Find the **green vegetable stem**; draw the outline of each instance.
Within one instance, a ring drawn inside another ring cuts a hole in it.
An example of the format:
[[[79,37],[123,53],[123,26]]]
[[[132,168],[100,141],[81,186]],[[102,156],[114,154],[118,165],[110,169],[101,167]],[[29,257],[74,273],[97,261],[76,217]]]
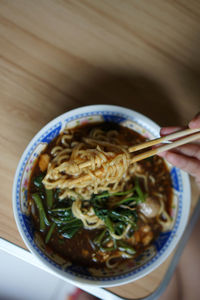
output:
[[[52,223],[46,236],[45,241],[46,244],[50,241],[51,237],[56,226],[56,224],[54,223]]]
[[[32,197],[35,203],[39,213],[40,227],[40,231],[44,231],[46,227],[46,225],[49,226],[50,224],[48,220],[43,206],[42,201],[40,197],[37,193],[36,193],[32,195]]]
[[[52,208],[53,204],[53,191],[48,189],[45,189],[46,195],[47,205],[48,209]]]

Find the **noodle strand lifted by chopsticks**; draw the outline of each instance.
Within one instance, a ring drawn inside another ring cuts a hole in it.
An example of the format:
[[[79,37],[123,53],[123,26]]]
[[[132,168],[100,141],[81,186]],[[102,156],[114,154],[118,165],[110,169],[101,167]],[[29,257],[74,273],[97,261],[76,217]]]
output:
[[[51,151],[53,158],[48,167],[47,173],[43,181],[43,183],[47,189],[52,189],[57,188],[61,189],[63,193],[68,189],[72,189],[79,194],[85,199],[89,199],[92,194],[101,192],[106,190],[111,191],[109,190],[115,191],[122,190],[125,183],[130,161],[130,157],[127,148],[127,146],[117,145],[115,139],[113,140],[117,135],[117,131],[109,131],[106,133],[99,129],[93,129],[88,137],[83,138],[81,142],[73,139],[73,143],[70,143],[71,134],[62,135],[61,142],[62,146],[56,145]],[[90,166],[82,168],[79,168],[79,164],[90,161]]]

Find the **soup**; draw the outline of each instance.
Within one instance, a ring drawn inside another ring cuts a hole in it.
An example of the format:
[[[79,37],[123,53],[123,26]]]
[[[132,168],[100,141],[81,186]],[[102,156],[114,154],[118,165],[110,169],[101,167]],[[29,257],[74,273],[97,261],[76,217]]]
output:
[[[132,130],[114,123],[106,122],[86,125],[65,130],[48,145],[38,158],[32,172],[28,190],[28,198],[32,221],[36,232],[41,236],[47,248],[58,254],[68,261],[83,266],[99,268],[103,267],[113,268],[125,260],[134,259],[152,243],[160,232],[170,229],[172,222],[170,215],[172,192],[170,175],[164,160],[160,157],[156,156],[131,164],[130,162],[133,155],[127,151],[130,146],[144,142],[145,138]]]

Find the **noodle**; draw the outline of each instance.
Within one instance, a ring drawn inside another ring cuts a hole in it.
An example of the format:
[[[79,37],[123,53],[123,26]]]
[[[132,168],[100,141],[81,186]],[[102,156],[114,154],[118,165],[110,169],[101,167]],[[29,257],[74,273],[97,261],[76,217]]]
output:
[[[90,260],[94,262],[98,261],[111,269],[117,266],[122,259],[129,259],[134,257],[138,251],[147,247],[160,231],[168,231],[173,224],[167,209],[169,197],[163,192],[166,182],[169,187],[170,180],[166,171],[163,160],[159,158],[153,162],[139,162],[131,164],[131,156],[127,150],[132,142],[125,128],[118,130],[108,128],[113,123],[108,123],[106,130],[102,129],[101,125],[93,126],[82,135],[82,128],[66,129],[55,139],[41,156],[39,160],[46,157],[46,165],[39,162],[38,166],[43,165],[45,172],[41,168],[36,184],[31,194],[38,192],[36,201],[43,192],[43,200],[47,200],[44,206],[47,210],[46,212],[51,224],[56,228],[55,241],[61,238],[70,239],[79,231],[87,231],[87,238],[84,243],[90,242],[95,253],[91,253]],[[31,198],[31,211],[34,216],[37,211]],[[42,188],[38,191],[41,174],[42,176]],[[95,232],[96,236],[91,233],[93,239],[89,240],[89,232]],[[137,137],[137,143],[141,142],[141,137]],[[34,217],[34,221],[40,219]],[[87,250],[83,251],[87,256]],[[149,228],[145,232],[144,228]],[[72,250],[69,255],[72,255]]]
[[[101,228],[104,223],[104,222],[95,215],[93,208],[91,208],[85,213],[83,213],[81,208],[82,202],[79,200],[77,200],[73,202],[72,207],[72,211],[74,216],[82,221],[84,225],[84,228],[88,229]]]
[[[99,129],[93,129],[90,134],[91,137],[87,138],[83,138],[83,142],[79,143],[73,140],[72,148],[69,144],[69,138],[73,136],[69,134],[64,134],[61,139],[62,146],[56,145],[51,151],[51,153],[54,157],[48,168],[47,173],[43,181],[44,184],[47,189],[53,189],[58,187],[63,190],[70,189],[74,189],[74,191],[79,193],[82,197],[87,199],[90,198],[93,193],[98,193],[107,190],[118,191],[123,189],[125,179],[128,174],[128,169],[130,162],[130,156],[126,148],[128,148],[111,142],[112,137],[118,135],[117,131],[108,131],[107,135],[103,135],[103,131]],[[79,165],[90,160],[90,166],[87,166],[81,169]]]

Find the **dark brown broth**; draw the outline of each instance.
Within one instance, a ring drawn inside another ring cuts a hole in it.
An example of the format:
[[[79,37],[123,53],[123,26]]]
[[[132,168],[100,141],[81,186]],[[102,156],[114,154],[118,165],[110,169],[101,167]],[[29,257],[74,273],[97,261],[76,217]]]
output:
[[[52,251],[73,262],[79,265],[101,267],[103,264],[98,259],[98,255],[92,246],[91,242],[100,231],[98,230],[89,230],[81,229],[73,238],[69,239],[63,238],[55,230],[50,241],[48,244],[48,248],[50,247]],[[166,204],[166,208],[168,212],[171,206],[172,195],[171,180],[169,172],[163,159],[155,155],[154,157],[138,162],[144,170],[156,178],[156,185],[152,184],[150,179],[148,177],[148,184],[150,187],[149,195],[151,195],[155,192],[165,193],[167,199]],[[121,144],[125,144],[129,146],[143,142],[145,138],[132,130],[114,123],[106,122],[104,123],[96,123],[84,125],[73,129],[73,133],[76,140],[81,140],[82,136],[87,136],[92,128],[97,127],[105,131],[112,130],[117,130],[119,134],[119,139]],[[33,178],[41,173],[38,164],[38,159],[37,161],[31,175],[28,191],[28,195],[29,203],[31,203],[31,194],[35,193],[36,189],[33,183]],[[156,223],[155,219],[150,219],[149,223],[153,230],[155,238],[158,235],[161,228]],[[39,232],[39,218],[37,212],[32,218],[36,231]],[[44,152],[50,155],[51,149],[55,146],[58,136],[48,145]],[[144,250],[146,248],[140,243],[136,246],[137,254]],[[95,263],[92,259],[92,254],[96,254],[97,260]],[[45,239],[47,231],[43,232],[40,232],[41,236]],[[143,224],[139,219],[138,225]],[[43,200],[46,212],[47,212],[47,208]],[[158,176],[163,173],[165,176]]]

